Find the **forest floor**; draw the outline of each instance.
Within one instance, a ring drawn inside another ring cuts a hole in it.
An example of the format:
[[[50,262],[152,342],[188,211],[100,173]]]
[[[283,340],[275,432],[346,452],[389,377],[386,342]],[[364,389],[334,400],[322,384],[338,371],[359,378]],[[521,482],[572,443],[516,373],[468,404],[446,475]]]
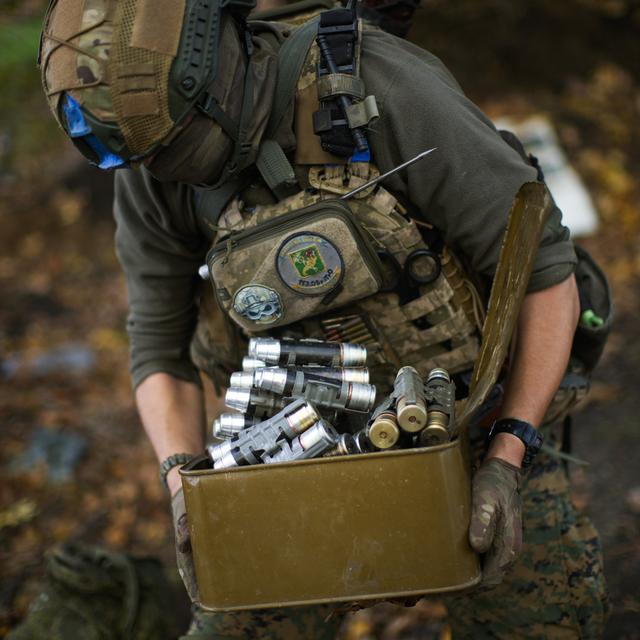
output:
[[[0,638],[22,618],[42,582],[44,552],[57,542],[75,540],[96,543],[135,554],[157,556],[171,567],[174,555],[168,502],[157,480],[157,464],[136,417],[127,369],[126,291],[113,249],[111,177],[85,166],[53,127],[38,88],[32,60],[41,1],[22,2],[10,17],[0,20],[0,47],[13,53],[0,62],[0,80],[8,88],[0,111],[0,329]],[[597,258],[611,279],[616,307],[616,325],[595,378],[590,404],[574,418],[574,454],[590,463],[589,468],[571,467],[575,502],[591,516],[601,533],[613,609],[606,637],[615,640],[640,638],[640,471],[640,394],[637,390],[640,345],[640,20],[617,15],[614,2],[610,14],[594,10],[587,0],[525,2],[432,0],[419,13],[411,38],[443,58],[468,94],[492,117],[544,114],[553,122],[564,149],[590,191],[601,218],[598,234],[581,242]],[[389,640],[449,637],[443,608],[435,603],[393,612],[386,606],[356,615],[344,628],[346,640]]]

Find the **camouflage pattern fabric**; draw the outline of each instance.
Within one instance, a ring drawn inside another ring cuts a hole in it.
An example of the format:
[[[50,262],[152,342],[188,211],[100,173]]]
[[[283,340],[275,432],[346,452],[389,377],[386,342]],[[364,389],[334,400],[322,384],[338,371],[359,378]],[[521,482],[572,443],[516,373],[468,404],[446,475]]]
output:
[[[7,636],[8,640],[169,640],[176,637],[174,593],[159,563],[151,559],[132,559],[126,555],[87,545],[75,544],[57,548],[50,552],[47,561],[47,581],[43,590],[31,605],[28,615],[24,622]]]
[[[514,563],[522,548],[522,530],[521,501],[519,491],[522,474],[519,469],[505,461],[497,458],[492,458],[485,461],[473,478],[472,497],[472,512],[469,533],[469,543],[479,553],[484,553],[483,574],[482,583],[485,587],[501,583],[505,573]]]
[[[523,545],[521,553],[501,584],[493,588],[479,590],[464,596],[449,597],[446,602],[454,638],[495,639],[552,639],[573,638],[592,639],[601,638],[609,609],[599,538],[592,524],[585,515],[578,513],[571,502],[568,479],[559,459],[543,452],[539,454],[522,482]],[[545,433],[545,441],[553,443],[555,438]]]
[[[277,640],[331,640],[335,637],[343,618],[342,614],[334,613],[335,606],[331,605],[314,606],[280,609],[276,608],[263,610],[227,613],[207,613],[199,609],[194,609],[194,617],[188,633],[183,638],[206,640]]]

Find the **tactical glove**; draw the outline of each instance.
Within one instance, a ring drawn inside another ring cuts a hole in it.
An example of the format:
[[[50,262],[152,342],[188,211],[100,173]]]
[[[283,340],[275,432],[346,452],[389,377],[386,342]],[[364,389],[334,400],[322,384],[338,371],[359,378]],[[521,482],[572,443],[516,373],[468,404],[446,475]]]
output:
[[[486,587],[495,586],[501,582],[505,573],[511,568],[520,552],[522,545],[522,533],[521,500],[519,492],[522,476],[521,470],[500,458],[491,458],[484,462],[474,477],[472,487],[472,510],[469,534],[469,542],[474,550],[485,555],[484,560],[482,585]]]
[[[184,495],[181,487],[174,495],[171,502],[176,543],[176,553],[178,570],[182,579],[188,594],[192,602],[197,602],[199,599],[199,594],[195,574],[191,547],[191,543],[187,518]]]

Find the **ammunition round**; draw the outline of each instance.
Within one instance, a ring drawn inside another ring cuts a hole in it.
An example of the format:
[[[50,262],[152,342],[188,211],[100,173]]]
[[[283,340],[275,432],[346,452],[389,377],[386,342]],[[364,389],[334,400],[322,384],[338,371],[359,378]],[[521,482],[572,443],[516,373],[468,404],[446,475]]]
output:
[[[397,423],[405,431],[411,433],[419,432],[425,427],[427,420],[427,409],[424,396],[424,383],[419,373],[414,367],[404,366],[399,370],[394,383],[394,390],[397,400]]]
[[[227,439],[232,437],[244,429],[254,425],[258,421],[254,418],[248,417],[242,414],[234,413],[223,413],[212,422],[213,437],[221,439]]]
[[[324,457],[336,457],[358,453],[354,437],[348,433],[340,434],[337,444],[331,449],[324,454]]]
[[[415,433],[424,429],[427,423],[427,411],[424,405],[406,402],[403,397],[398,401],[397,408],[397,421],[399,426],[405,431],[411,433]]]
[[[369,370],[365,368],[359,368],[347,367],[342,369],[343,375],[342,379],[345,381],[362,384],[369,384],[370,378],[369,374]]]
[[[367,350],[363,346],[351,343],[343,343],[340,345],[341,353],[341,363],[343,367],[361,367],[365,366],[367,357]]]
[[[400,436],[400,431],[397,425],[395,413],[390,411],[386,411],[379,414],[371,425],[367,429],[367,436],[372,445],[378,449],[386,449],[390,448],[396,444]]]
[[[255,371],[253,375],[253,379],[257,388],[267,391],[278,393],[283,393],[286,389],[288,378],[288,369],[274,367],[274,368],[267,367]]]
[[[344,408],[355,411],[367,412],[371,410],[375,404],[376,392],[376,388],[374,385],[354,383],[349,383],[349,398]]]
[[[217,445],[210,445],[207,447],[207,451],[210,458],[214,464],[216,463],[230,453],[232,446],[231,441],[227,441]]]
[[[280,359],[281,349],[281,344],[279,340],[268,338],[251,338],[249,342],[248,353],[249,357],[261,360],[268,364],[278,364]]]
[[[242,362],[242,367],[243,371],[248,371],[246,372],[253,371],[263,368],[267,366],[265,362],[261,360],[247,356],[244,356]]]
[[[304,450],[308,450],[319,445],[324,444],[328,448],[334,446],[338,439],[338,435],[333,426],[321,420],[319,422],[299,436],[299,442]]]
[[[238,463],[231,452],[228,452],[225,456],[214,462],[214,469],[222,469],[235,467],[239,466]]]
[[[242,371],[240,372],[235,372],[231,374],[229,386],[235,388],[250,389],[254,386],[254,372]]]
[[[446,443],[451,438],[447,428],[449,420],[448,415],[440,411],[432,410],[428,412],[427,426],[422,432],[419,437],[420,444],[423,446],[433,446]]]
[[[226,406],[232,409],[235,409],[243,413],[247,411],[251,403],[251,389],[229,387],[226,392],[225,397],[225,402]]]
[[[442,368],[434,368],[429,373],[426,381],[427,383],[437,379],[441,379],[449,383],[451,380],[448,371]]]
[[[320,420],[320,416],[312,405],[306,402],[304,404],[291,413],[286,416],[287,423],[295,433],[301,433],[305,431]]]
[[[341,455],[348,455],[355,454],[357,451],[356,444],[353,436],[349,433],[345,433],[340,436],[336,449],[340,452]]]
[[[355,434],[354,439],[354,443],[356,451],[354,453],[364,454],[373,452],[374,450],[370,440],[367,436],[366,432],[363,430]]]

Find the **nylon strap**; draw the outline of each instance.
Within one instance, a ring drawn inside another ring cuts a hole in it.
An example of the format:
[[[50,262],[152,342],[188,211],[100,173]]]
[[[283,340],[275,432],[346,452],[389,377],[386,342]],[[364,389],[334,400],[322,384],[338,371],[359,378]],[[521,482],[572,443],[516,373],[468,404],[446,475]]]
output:
[[[308,51],[316,36],[318,19],[314,18],[293,32],[280,48],[278,59],[278,77],[276,85],[274,102],[270,118],[265,133],[265,139],[272,138],[280,125],[285,114],[295,95],[298,79],[302,71]]]
[[[275,140],[266,140],[261,143],[259,154],[256,161],[257,168],[267,185],[280,201],[281,200],[296,193],[299,189],[293,168],[281,147]]]
[[[256,164],[262,178],[279,200],[297,191],[297,184],[294,171],[282,148],[273,138],[295,96],[298,81],[310,47],[316,35],[318,19],[313,19],[292,33],[280,48],[278,56],[278,74],[274,96],[274,102]]]
[[[201,222],[210,240],[213,238],[218,228],[218,222],[222,212],[232,198],[241,188],[242,181],[238,177],[214,189],[210,189],[198,187],[193,187],[197,199],[195,205],[195,212],[197,217]]]

